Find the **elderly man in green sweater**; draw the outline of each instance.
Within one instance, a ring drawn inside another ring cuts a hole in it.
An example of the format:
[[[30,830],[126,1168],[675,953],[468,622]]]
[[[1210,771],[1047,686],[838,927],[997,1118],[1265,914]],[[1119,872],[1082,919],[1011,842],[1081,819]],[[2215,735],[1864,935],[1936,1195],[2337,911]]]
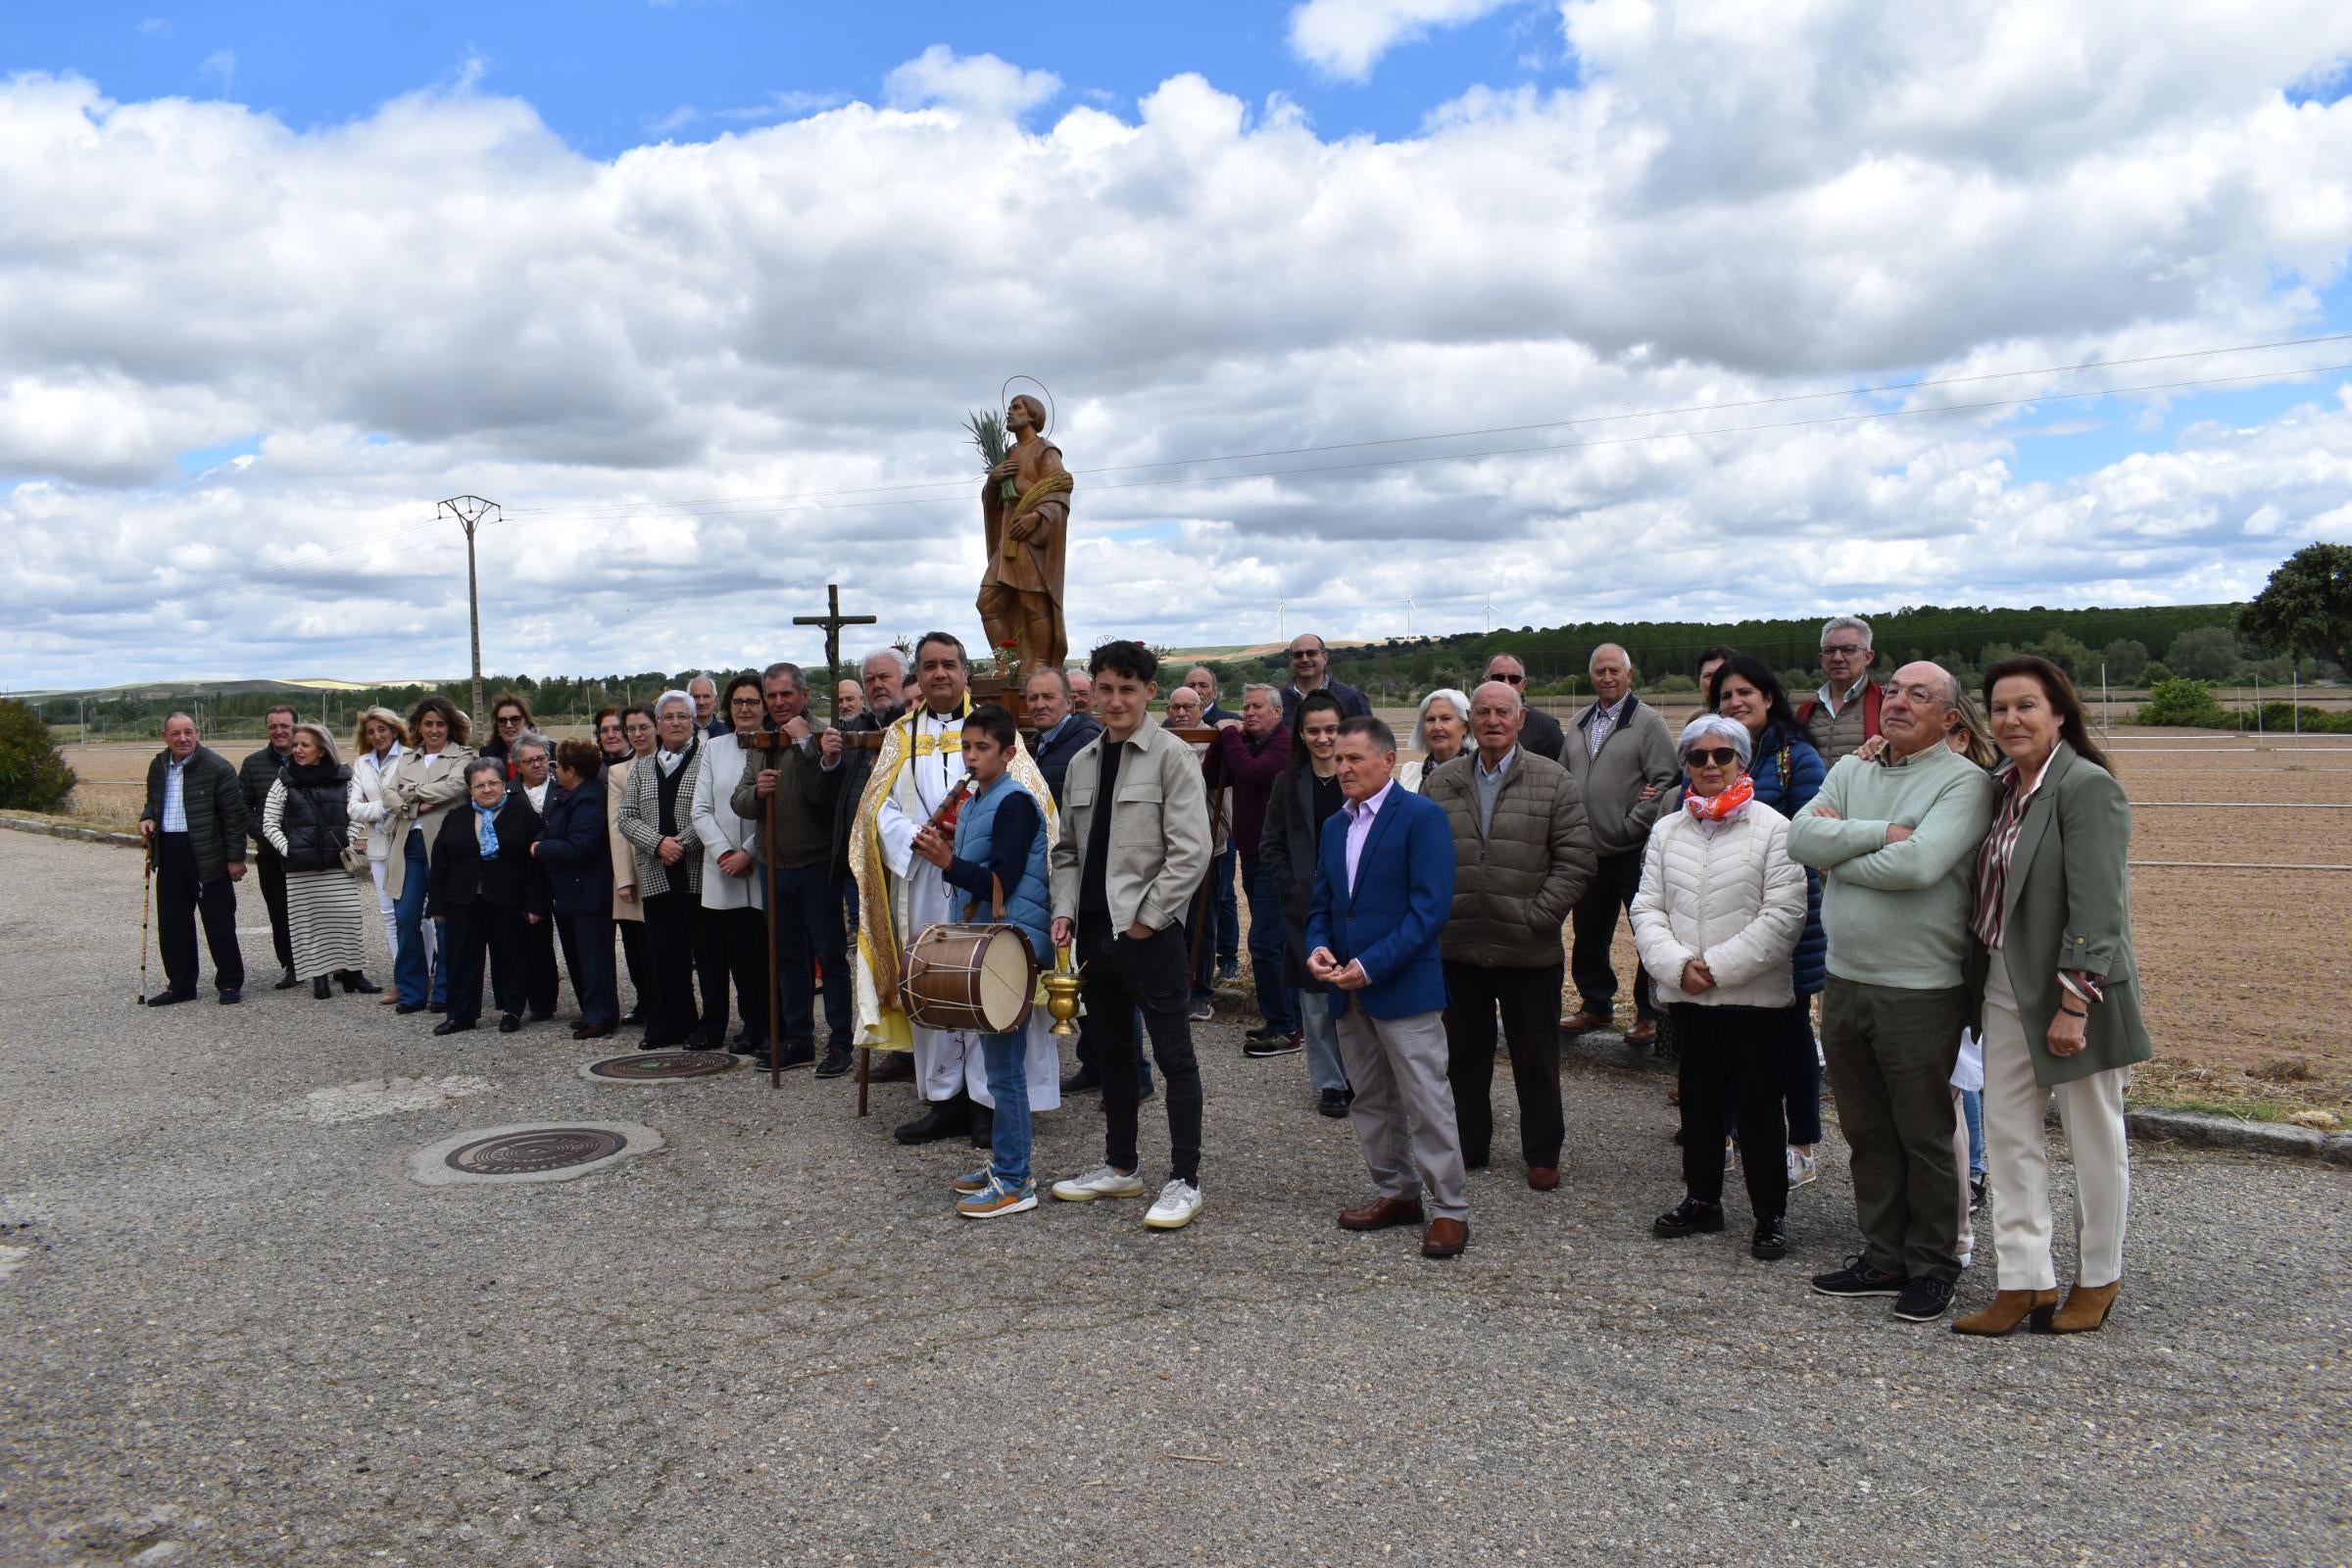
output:
[[[1935,1322],[1947,1310],[1957,1277],[1961,1173],[1954,1150],[1954,1107],[1948,1086],[1967,1013],[1966,973],[1973,864],[1992,813],[1993,791],[1987,774],[1944,744],[1961,689],[1943,668],[1923,661],[1897,670],[1880,714],[1887,748],[1874,762],[1850,757],[1836,764],[1814,800],[1793,819],[1788,840],[1790,858],[1821,870],[1829,976],[1821,1012],[1826,1068],[1847,1143],[1865,1250],[1841,1269],[1813,1278],[1816,1292],[1844,1297],[1896,1297],[1895,1316]]]

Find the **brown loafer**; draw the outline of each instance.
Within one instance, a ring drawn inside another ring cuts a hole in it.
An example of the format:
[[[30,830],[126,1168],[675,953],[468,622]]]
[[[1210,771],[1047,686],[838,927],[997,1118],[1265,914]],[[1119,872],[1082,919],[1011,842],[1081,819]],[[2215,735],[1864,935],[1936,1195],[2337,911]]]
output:
[[[1528,1185],[1533,1190],[1540,1192],[1549,1192],[1558,1189],[1561,1175],[1556,1167],[1543,1166],[1530,1166],[1527,1175]]]
[[[894,1052],[877,1053],[877,1059],[871,1063],[868,1078],[869,1083],[883,1083],[911,1081],[914,1076],[912,1060],[909,1054]]]
[[[1953,1333],[1981,1337],[2005,1336],[2030,1319],[2034,1332],[2047,1332],[2060,1294],[2054,1289],[2044,1290],[1999,1290],[1986,1307],[1976,1313],[1955,1319],[1951,1325]]]
[[[1581,1034],[1607,1029],[1613,1022],[1611,1014],[1584,1008],[1562,1019],[1559,1024],[1560,1032],[1568,1034]]]
[[[1338,1217],[1339,1228],[1353,1231],[1375,1231],[1401,1225],[1420,1223],[1425,1215],[1419,1200],[1381,1197],[1360,1207],[1342,1212]]]
[[[1430,1223],[1424,1233],[1421,1250],[1424,1258],[1441,1259],[1455,1257],[1465,1249],[1469,1231],[1466,1221],[1439,1217]]]
[[[1639,1019],[1636,1023],[1625,1031],[1623,1037],[1626,1044],[1630,1046],[1647,1046],[1654,1042],[1656,1034],[1656,1024],[1654,1019]]]
[[[2095,1331],[2101,1328],[2111,1313],[2121,1288],[2121,1279],[2101,1287],[2087,1287],[2078,1283],[2071,1287],[2064,1301],[2052,1317],[2045,1332],[2056,1334],[2070,1334]]]

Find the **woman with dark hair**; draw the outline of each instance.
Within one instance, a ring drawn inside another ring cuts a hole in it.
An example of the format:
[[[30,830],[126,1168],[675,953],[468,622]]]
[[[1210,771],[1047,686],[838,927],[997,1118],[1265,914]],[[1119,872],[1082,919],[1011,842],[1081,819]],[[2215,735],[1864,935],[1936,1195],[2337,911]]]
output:
[[[622,736],[622,754],[615,759],[609,745],[600,740],[606,752],[606,808],[612,862],[613,919],[618,929],[623,961],[637,1004],[619,1019],[620,1026],[633,1027],[642,1024],[642,1000],[646,992],[644,974],[644,909],[638,887],[634,849],[618,830],[619,811],[634,766],[655,750],[657,731],[652,704],[632,703],[613,711]]]
[[[479,756],[496,758],[507,763],[510,784],[517,777],[515,764],[511,753],[513,746],[523,734],[536,728],[528,704],[522,698],[510,691],[501,691],[490,701],[492,736],[480,747]]]
[[[1973,1010],[1984,1056],[1984,1117],[1998,1290],[1990,1305],[1954,1323],[1955,1333],[2004,1335],[2028,1319],[2037,1331],[2074,1334],[2102,1327],[2120,1291],[2130,1180],[2123,1099],[2130,1067],[2154,1054],[2140,1011],[2129,901],[2130,808],[2105,757],[2088,733],[2081,703],[2064,673],[2046,659],[2019,655],[1986,669],[1983,689],[1993,737],[2006,758],[1994,773],[2001,804],[1977,858],[1971,970]],[[2044,1108],[2053,1091],[2075,1169],[2078,1278],[2060,1305],[2051,1249],[2053,1225]]]
[[[576,1041],[612,1036],[618,1022],[613,961],[612,852],[606,810],[606,792],[598,777],[605,763],[599,745],[571,738],[557,745],[554,761],[556,785],[543,819],[541,835],[530,851],[548,880],[552,906],[582,1020],[571,1032]]]
[[[399,944],[393,959],[398,1011],[444,1010],[447,986],[446,966],[439,952],[439,931],[424,919],[430,853],[445,822],[466,798],[464,765],[472,759],[467,721],[447,699],[429,695],[415,706],[408,720],[408,750],[384,783],[382,829],[387,836],[385,888],[394,900]]]
[[[759,771],[740,738],[760,731],[765,709],[760,675],[741,672],[726,683],[716,705],[717,715],[727,721],[727,732],[706,738],[687,811],[700,841],[703,860],[696,930],[698,969],[717,979],[716,996],[706,995],[703,1020],[686,1049],[716,1050],[728,1047],[726,1024],[730,981],[740,1024],[734,1048],[739,1054],[762,1055],[767,1049],[765,877],[760,871],[760,817],[741,815],[730,804],[746,770]]]
[[[348,805],[352,772],[340,763],[331,735],[318,723],[297,722],[288,758],[265,798],[261,836],[283,859],[286,877],[289,943],[296,979],[312,979],[316,999],[328,999],[331,981],[339,981],[346,992],[377,996],[382,990],[364,974],[363,915],[354,881],[341,859],[351,838]]]
[[[1825,764],[1798,723],[1782,681],[1760,659],[1727,651],[1708,681],[1707,700],[1714,710],[1740,723],[1748,731],[1753,760],[1749,776],[1755,800],[1790,819],[1814,799],[1826,775]],[[1780,1045],[1784,1070],[1784,1112],[1787,1128],[1786,1174],[1791,1190],[1813,1182],[1818,1174],[1816,1149],[1821,1137],[1821,1058],[1811,1026],[1811,999],[1826,987],[1826,939],[1821,920],[1820,875],[1807,867],[1807,913],[1790,961],[1795,1005],[1786,1012],[1787,1035]]]
[[[1321,997],[1326,989],[1307,972],[1305,931],[1311,908],[1322,826],[1341,809],[1343,801],[1337,774],[1337,741],[1345,710],[1336,695],[1320,689],[1301,698],[1294,713],[1289,764],[1272,787],[1260,839],[1262,872],[1281,893],[1285,932],[1285,978],[1302,996]],[[1324,1004],[1301,1003],[1300,1014],[1310,1084],[1318,1093],[1320,1113],[1335,1118],[1345,1115],[1353,1097],[1340,1055],[1335,1022]]]

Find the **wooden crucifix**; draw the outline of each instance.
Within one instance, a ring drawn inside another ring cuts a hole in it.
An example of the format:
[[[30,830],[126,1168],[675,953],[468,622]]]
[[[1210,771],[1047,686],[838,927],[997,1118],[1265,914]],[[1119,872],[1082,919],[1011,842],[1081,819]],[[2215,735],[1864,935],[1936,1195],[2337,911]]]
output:
[[[828,584],[828,611],[824,615],[795,615],[793,624],[823,627],[828,675],[829,718],[838,727],[838,688],[840,680],[840,629],[846,625],[865,625],[878,623],[875,615],[844,615],[840,610],[838,584]]]
[[[877,624],[875,615],[844,615],[840,608],[838,584],[828,584],[828,607],[825,614],[794,616],[794,624],[822,627],[827,667],[828,720],[839,730],[840,633],[843,626]],[[858,1053],[858,1115],[866,1115],[870,1082],[870,1052],[861,1048]],[[774,920],[776,900],[770,897],[768,903],[771,1016],[776,996]],[[845,746],[854,740],[879,746],[882,736],[879,732],[843,737]],[[850,974],[825,977],[828,984],[848,986],[854,983]],[[771,1048],[771,1083],[779,1078]],[[769,810],[774,810],[771,797]]]

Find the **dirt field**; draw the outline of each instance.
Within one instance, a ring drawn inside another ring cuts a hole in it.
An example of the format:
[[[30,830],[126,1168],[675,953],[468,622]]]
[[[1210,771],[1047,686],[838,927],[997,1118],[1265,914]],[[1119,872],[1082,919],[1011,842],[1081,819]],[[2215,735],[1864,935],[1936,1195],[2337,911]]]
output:
[[[2352,1116],[2352,871],[2134,867],[2132,880],[2136,946],[2159,1059],[2140,1074],[2133,1093],[2140,1097],[2261,1115],[2310,1108]],[[2118,727],[2111,734],[2117,766],[2134,804],[2134,861],[2209,861],[2258,865],[2352,864],[2352,737],[2312,737],[2302,744]],[[137,814],[150,746],[100,747],[65,751],[84,782],[74,795],[77,813],[125,824]],[[1631,974],[1632,946],[1621,932],[1618,959],[1620,977]],[[1390,712],[1401,736],[1409,731],[1410,712]],[[231,745],[223,754],[240,761],[244,748]],[[1668,705],[1670,722],[1689,716]]]

